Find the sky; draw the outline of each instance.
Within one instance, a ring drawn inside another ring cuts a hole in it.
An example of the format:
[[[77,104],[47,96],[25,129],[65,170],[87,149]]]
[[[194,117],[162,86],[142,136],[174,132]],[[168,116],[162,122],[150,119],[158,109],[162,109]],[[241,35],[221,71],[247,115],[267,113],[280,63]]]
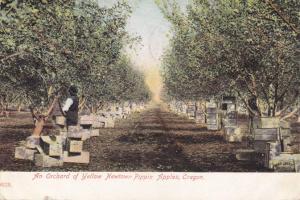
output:
[[[127,29],[129,33],[140,36],[142,40],[140,45],[137,47],[136,52],[128,52],[132,55],[132,60],[139,69],[144,70],[150,70],[153,68],[160,68],[160,59],[162,54],[164,50],[168,45],[169,40],[167,36],[169,32],[170,28],[169,22],[165,19],[157,6],[153,0],[128,0],[129,4],[133,7],[133,12],[131,18],[128,20]],[[98,0],[100,6],[110,6],[114,4],[118,0]],[[184,8],[188,0],[177,0],[180,5]]]
[[[168,47],[168,42],[169,40],[168,35],[170,35],[170,24],[164,17],[160,10],[155,3],[154,0],[127,0],[133,9],[132,15],[128,21],[127,30],[130,34],[142,37],[141,38],[141,44],[137,47],[135,52],[133,51],[128,51],[128,52],[135,67],[136,68],[145,73],[145,81],[153,95],[153,101],[160,101],[160,94],[162,87],[162,79],[160,75],[161,59],[164,49]],[[98,0],[100,6],[105,6],[109,7],[113,5],[118,0]],[[180,6],[184,9],[188,1],[189,0],[177,0]]]

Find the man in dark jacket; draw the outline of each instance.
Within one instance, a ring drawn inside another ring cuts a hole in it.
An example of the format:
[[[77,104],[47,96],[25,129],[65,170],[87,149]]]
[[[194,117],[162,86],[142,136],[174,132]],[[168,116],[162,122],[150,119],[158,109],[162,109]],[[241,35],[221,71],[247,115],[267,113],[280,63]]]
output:
[[[76,87],[74,86],[70,86],[69,91],[69,96],[66,101],[63,107],[63,112],[65,112],[66,116],[66,120],[67,126],[76,126],[78,123],[78,119],[79,103],[79,99],[77,95],[78,91]]]

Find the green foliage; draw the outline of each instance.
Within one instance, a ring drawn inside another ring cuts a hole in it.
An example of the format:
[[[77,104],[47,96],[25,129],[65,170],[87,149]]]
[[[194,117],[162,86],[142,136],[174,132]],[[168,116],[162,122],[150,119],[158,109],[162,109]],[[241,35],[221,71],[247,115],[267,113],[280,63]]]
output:
[[[24,94],[23,99],[28,100],[36,106],[48,104],[54,94],[60,90],[62,94],[66,94],[66,89],[73,84],[78,86],[82,95],[86,97],[88,103],[92,104],[98,101],[126,100],[132,96],[129,90],[119,91],[131,84],[133,90],[137,90],[141,96],[145,87],[140,87],[140,79],[132,79],[135,75],[140,76],[137,72],[133,71],[129,62],[124,64],[123,53],[125,46],[135,43],[139,39],[130,37],[125,29],[126,22],[131,13],[130,7],[124,2],[117,3],[111,8],[101,8],[95,0],[84,1],[56,0],[51,1],[39,0],[16,1],[1,1],[0,32],[0,47],[1,51],[0,58],[0,82],[15,89],[10,92]],[[115,80],[122,75],[125,70],[129,75],[117,82]],[[0,94],[8,92],[0,88]],[[133,98],[142,98],[140,95]],[[122,98],[118,97],[122,92]]]
[[[238,95],[248,107],[250,111],[260,115],[274,115],[286,106],[292,106],[299,96],[300,70],[299,62],[296,58],[299,45],[297,38],[297,27],[299,27],[299,1],[272,1],[270,5],[268,1],[241,1],[223,0],[219,1],[195,0],[187,6],[187,13],[182,13],[177,9],[168,10],[161,3],[160,6],[167,18],[172,22],[174,35],[171,41],[170,49],[165,53],[164,64],[164,73],[165,83],[169,94],[177,98],[208,98],[228,93]],[[253,97],[256,99],[260,109],[255,112],[248,104],[248,99]],[[177,8],[176,4],[169,1],[164,1],[171,5],[170,7]]]

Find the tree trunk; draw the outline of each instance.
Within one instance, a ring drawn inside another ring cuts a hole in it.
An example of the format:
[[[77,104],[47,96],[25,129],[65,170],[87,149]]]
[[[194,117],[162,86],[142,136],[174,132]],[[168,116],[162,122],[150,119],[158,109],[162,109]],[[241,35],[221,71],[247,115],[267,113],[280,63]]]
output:
[[[38,114],[40,115],[35,114],[32,108],[30,108],[31,112],[33,118],[35,123],[34,122],[35,127],[33,131],[32,135],[38,137],[36,136],[41,136],[44,126],[46,122],[50,116],[54,108],[54,106],[58,100],[58,97],[55,97],[46,114]]]
[[[10,114],[8,110],[9,104],[8,106],[8,102],[5,106],[5,111],[4,111],[6,118],[9,118],[9,114]]]
[[[20,113],[22,109],[22,103],[19,103],[18,105],[17,112]]]

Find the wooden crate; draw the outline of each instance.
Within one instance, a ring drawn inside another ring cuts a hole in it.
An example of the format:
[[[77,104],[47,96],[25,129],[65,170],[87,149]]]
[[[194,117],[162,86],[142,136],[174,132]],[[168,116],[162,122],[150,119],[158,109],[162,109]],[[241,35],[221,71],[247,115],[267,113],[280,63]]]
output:
[[[273,163],[273,168],[275,172],[294,172],[296,171],[295,166],[295,161],[293,160],[283,160],[278,162],[274,165]]]
[[[90,131],[91,130],[85,129],[80,129],[76,130],[68,130],[67,135],[68,138],[80,139],[84,137],[86,137],[86,135],[89,135]]]
[[[270,129],[279,128],[280,126],[280,121],[278,117],[263,117],[259,119],[259,128],[264,129]]]
[[[274,159],[275,157],[280,155],[281,151],[281,146],[280,142],[268,142],[267,141],[266,146],[264,157],[264,166],[268,168],[271,168],[270,164],[270,160]]]
[[[63,166],[63,160],[60,158],[54,158],[46,155],[40,154],[36,154],[35,159],[35,165],[41,167],[58,167]]]
[[[55,118],[55,122],[57,125],[64,126],[66,125],[66,118],[63,116],[56,116]]]
[[[67,163],[79,163],[88,164],[90,160],[90,156],[89,152],[81,152],[81,154],[79,155],[73,155],[75,156],[69,155],[70,154],[66,151],[64,151],[63,161]]]
[[[236,126],[237,124],[237,120],[235,119],[224,118],[223,121],[225,127],[229,127],[227,126],[231,127],[232,126]]]
[[[300,161],[299,160],[295,160],[295,170],[298,174],[300,171]]]
[[[291,137],[284,136],[283,138],[282,136],[283,150],[283,151],[288,152],[292,152],[292,147],[291,149],[292,144]]]
[[[59,135],[60,136],[64,139],[67,138],[68,133],[67,130],[60,130]]]
[[[79,121],[80,125],[88,126],[86,125],[91,126],[93,125],[91,124],[93,124],[95,120],[95,116],[93,115],[82,115],[84,116],[80,116],[80,121],[79,119],[80,123]]]
[[[99,121],[101,120],[97,121],[99,120],[95,121],[94,122],[92,126],[92,128],[104,128],[105,126],[105,121]]]
[[[300,172],[300,154],[298,153],[296,154],[294,154],[295,167],[295,171],[298,172]]]
[[[281,128],[280,128],[279,132],[280,130],[280,134],[282,137],[286,137],[291,135],[291,129]]]
[[[205,113],[201,112],[196,112],[196,116],[195,120],[196,118],[196,123],[203,123],[204,125],[205,121],[205,117],[206,119]]]
[[[297,170],[299,170],[300,154],[295,154],[283,152],[278,156],[274,157],[271,161],[270,159],[270,167],[275,170],[273,171],[280,172],[294,172]]]
[[[280,128],[286,129],[290,129],[291,127],[291,126],[290,122],[285,121],[281,121],[279,122]]]
[[[241,129],[237,127],[225,127],[225,140],[229,142],[242,142],[243,136],[241,132]]]
[[[274,128],[273,129],[271,128],[265,128],[261,129],[255,129],[254,134],[254,140],[265,141],[277,141],[279,139],[278,136],[278,129]]]
[[[90,138],[91,136],[91,130],[89,129],[90,130],[85,130],[83,133],[82,137],[81,138],[82,141],[84,141]]]
[[[265,153],[266,151],[267,145],[267,141],[254,141],[253,146],[254,150],[259,153]]]
[[[300,134],[291,134],[291,139],[292,143],[300,143]]]
[[[237,160],[246,161],[246,160],[250,161],[254,161],[256,158],[256,153],[254,149],[240,149],[236,151],[236,158]]]
[[[45,153],[46,154],[50,156],[54,156],[58,157],[62,155],[63,151],[63,141],[61,136],[41,136],[41,143],[40,145]]]
[[[34,149],[36,146],[40,144],[40,136],[30,136],[26,138],[25,142],[25,146],[28,148]]]
[[[290,147],[289,147],[291,152],[296,154],[300,153],[300,143],[292,143]]]
[[[221,126],[220,119],[220,114],[218,113],[208,113],[207,116],[207,126],[208,130],[220,130]]]
[[[37,153],[37,151],[33,149],[29,149],[25,147],[21,146],[20,147],[16,147],[15,150],[15,158],[18,159],[30,160],[33,161],[36,153]]]
[[[83,150],[83,141],[81,140],[72,140],[68,139],[67,142],[67,150],[72,153],[81,153]]]
[[[107,118],[106,122],[105,123],[105,128],[114,128],[115,124],[114,119],[112,118]]]
[[[92,129],[91,132],[91,137],[94,137],[97,136],[95,137],[100,136],[100,130],[98,129]]]
[[[207,124],[207,129],[210,130],[219,130],[219,126],[215,124]]]

